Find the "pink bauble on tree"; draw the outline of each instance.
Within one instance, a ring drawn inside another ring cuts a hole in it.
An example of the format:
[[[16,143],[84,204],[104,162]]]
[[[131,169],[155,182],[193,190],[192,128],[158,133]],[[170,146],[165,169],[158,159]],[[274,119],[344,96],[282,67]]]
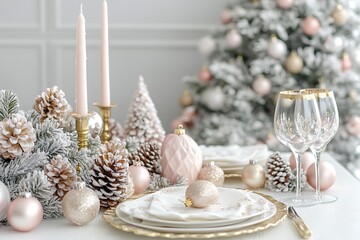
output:
[[[233,49],[237,48],[241,45],[242,41],[242,38],[240,34],[234,29],[232,30],[226,34],[225,39],[226,44],[229,48]]]
[[[347,120],[346,127],[347,132],[352,135],[356,136],[360,136],[360,117],[358,116],[352,116]]]
[[[258,95],[263,96],[264,96],[270,93],[271,92],[271,88],[272,86],[270,80],[261,75],[261,76],[258,77],[253,81],[252,86],[253,89]]]
[[[322,161],[319,162],[320,183],[320,191],[322,191],[326,190],[331,187],[334,183],[336,179],[336,171],[333,165],[328,162]],[[306,173],[307,180],[310,186],[315,189],[316,188],[315,171],[315,163],[314,163],[309,166],[309,167]]]
[[[352,62],[349,55],[346,53],[345,53],[342,58],[341,65],[343,73],[344,72],[350,70],[352,67]]]
[[[284,9],[288,9],[292,7],[294,3],[294,0],[277,0],[276,2],[278,7]]]
[[[232,15],[230,10],[228,9],[226,9],[222,11],[220,17],[222,23],[224,24],[228,24],[232,22]]]
[[[316,34],[320,28],[320,23],[318,19],[314,17],[310,16],[311,17],[308,17],[303,20],[302,27],[303,32],[307,35],[312,36]]]
[[[207,67],[203,67],[200,71],[198,75],[198,78],[200,82],[205,83],[209,82],[212,78],[212,77],[211,73]]]
[[[175,183],[178,177],[184,177],[187,179],[187,183],[190,184],[196,180],[202,166],[202,154],[200,149],[198,145],[192,138],[185,134],[185,130],[181,124],[175,130],[173,134],[168,134],[165,139],[162,146],[161,151],[162,158],[160,162],[162,169],[162,175],[167,178],[173,183]]]
[[[311,164],[313,164],[316,160],[314,156],[311,152],[306,152],[302,154],[302,156],[301,167],[305,174]],[[290,167],[292,170],[296,169],[296,162],[294,154],[292,154],[289,160]]]

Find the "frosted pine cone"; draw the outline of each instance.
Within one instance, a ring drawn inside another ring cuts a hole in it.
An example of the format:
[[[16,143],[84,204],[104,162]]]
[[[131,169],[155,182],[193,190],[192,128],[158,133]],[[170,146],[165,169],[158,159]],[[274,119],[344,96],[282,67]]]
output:
[[[95,159],[93,167],[90,171],[91,180],[90,184],[97,194],[100,200],[101,208],[107,208],[116,206],[119,202],[123,201],[127,198],[129,194],[129,190],[128,188],[130,175],[129,174],[129,166],[126,160],[121,157],[121,155],[115,155],[109,152],[99,156]]]
[[[46,92],[44,92],[35,99],[35,103],[33,107],[37,112],[41,114],[40,120],[43,121],[47,118],[53,118],[62,121],[65,117],[70,109],[70,107],[66,99],[65,100],[65,95],[63,91],[59,90],[57,86],[52,87],[54,88],[47,88]]]
[[[160,150],[158,144],[155,142],[151,143],[148,143],[142,144],[137,152],[132,154],[129,158],[129,164],[132,165],[134,161],[136,161],[138,157],[140,161],[142,166],[144,166],[148,169],[149,173],[156,173],[160,174],[161,172],[160,159]]]
[[[60,197],[62,199],[65,194],[73,188],[75,180],[76,180],[76,170],[72,167],[70,163],[66,157],[63,158],[61,155],[56,155],[51,161],[51,162],[46,165],[44,169],[49,181],[50,182],[55,186],[56,190],[56,195]]]
[[[111,153],[114,155],[121,155],[119,156],[123,159],[127,159],[128,155],[128,152],[126,148],[126,143],[118,138],[115,137],[108,142],[105,142],[107,143],[101,145],[100,150],[101,154],[110,153]]]
[[[265,187],[272,191],[281,192],[286,192],[291,191],[292,187],[291,185],[292,173],[289,164],[285,162],[284,161],[280,156],[278,152],[271,154],[266,163],[266,180]]]
[[[118,137],[116,138],[120,138],[122,134],[123,130],[121,124],[114,119],[115,118],[110,118],[109,121],[109,129],[111,138]]]
[[[13,159],[16,157],[29,152],[34,148],[34,143],[36,140],[36,134],[31,122],[28,122],[26,118],[22,114],[16,113],[7,118],[4,118],[2,122],[0,122],[0,155],[7,159]]]

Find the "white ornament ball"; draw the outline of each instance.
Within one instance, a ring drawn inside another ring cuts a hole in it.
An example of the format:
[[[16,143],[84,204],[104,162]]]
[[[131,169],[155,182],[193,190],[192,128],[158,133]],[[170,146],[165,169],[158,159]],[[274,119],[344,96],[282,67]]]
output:
[[[3,182],[0,181],[0,221],[6,218],[8,210],[10,203],[10,194],[6,186]]]
[[[226,97],[223,91],[220,87],[216,87],[214,88],[209,88],[203,91],[202,95],[201,96],[201,102],[207,106],[210,110],[216,111],[221,110],[224,106],[226,98]]]
[[[286,55],[287,49],[286,44],[282,41],[278,39],[272,39],[269,44],[267,50],[267,52],[269,55],[270,56],[277,59],[281,59]]]
[[[312,164],[317,160],[311,152],[304,152],[302,156],[301,167],[305,174],[311,164]],[[292,170],[296,169],[296,162],[294,154],[292,154],[289,160],[290,167]]]
[[[358,116],[354,116],[349,118],[346,124],[346,129],[349,134],[356,136],[360,136],[360,117]]]
[[[208,207],[214,204],[218,201],[219,195],[219,193],[217,187],[211,182],[204,180],[197,180],[188,186],[185,193],[185,203],[186,207],[203,208]]]
[[[199,52],[203,54],[204,55],[208,56],[212,54],[216,49],[216,42],[213,38],[209,36],[205,36],[200,40],[198,44],[198,48]]]
[[[242,41],[242,38],[240,34],[235,30],[230,30],[232,31],[228,32],[225,38],[226,45],[230,48],[233,49],[237,48],[241,45]]]
[[[276,2],[278,7],[284,9],[288,9],[292,7],[294,3],[294,0],[277,0]]]
[[[330,52],[335,53],[340,53],[342,51],[343,47],[343,41],[341,37],[337,36],[333,37],[328,37],[325,42],[324,45],[325,49]]]
[[[263,76],[259,76],[253,81],[252,86],[253,89],[258,95],[263,96],[264,96],[270,93],[272,88],[271,81]]]
[[[323,191],[329,189],[334,183],[336,179],[336,171],[333,165],[328,162],[324,161],[320,161],[319,165],[320,183],[320,191]],[[306,173],[307,180],[310,186],[315,189],[316,188],[315,167],[315,163],[314,163],[309,166],[309,167]]]
[[[91,189],[85,186],[85,182],[75,182],[75,189],[70,190],[64,197],[62,200],[62,206],[64,217],[71,222],[76,225],[84,225],[92,221],[97,215],[100,209],[100,202],[99,198],[95,192]]]

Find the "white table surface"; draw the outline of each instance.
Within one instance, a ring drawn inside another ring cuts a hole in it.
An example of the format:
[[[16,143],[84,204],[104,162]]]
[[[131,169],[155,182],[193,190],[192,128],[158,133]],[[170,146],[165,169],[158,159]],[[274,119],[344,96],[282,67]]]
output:
[[[360,182],[351,175],[338,163],[325,153],[322,158],[334,164],[337,171],[337,178],[335,184],[326,193],[337,195],[339,198],[335,203],[318,205],[309,207],[296,208],[297,212],[303,219],[312,231],[312,239],[324,239],[328,240],[332,239],[336,240],[341,239],[345,240],[356,239],[360,239]],[[74,239],[78,240],[84,239],[88,240],[97,239],[125,239],[134,240],[153,239],[123,232],[112,227],[102,220],[100,213],[95,220],[89,224],[84,226],[74,226],[62,217],[58,219],[51,219],[43,221],[40,226],[28,233],[23,233],[17,232],[10,227],[0,227],[0,240],[12,239],[27,240],[35,240],[46,239],[53,240]],[[227,239],[272,239],[276,240],[301,239],[290,219],[286,219],[277,226],[255,233]],[[273,196],[278,199],[288,196],[290,194],[284,193],[274,193],[264,190],[262,192]],[[240,181],[234,180],[229,180],[225,185],[231,187],[241,187]],[[310,190],[306,190],[305,193],[310,193]]]

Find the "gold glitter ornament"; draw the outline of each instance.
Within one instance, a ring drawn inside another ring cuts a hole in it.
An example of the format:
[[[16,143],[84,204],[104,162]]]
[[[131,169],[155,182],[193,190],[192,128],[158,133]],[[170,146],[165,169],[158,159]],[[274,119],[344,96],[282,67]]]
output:
[[[245,165],[242,171],[242,181],[247,187],[252,188],[259,188],[264,187],[265,181],[265,171],[263,167],[255,162],[255,161],[250,159],[249,164]]]
[[[89,188],[85,187],[85,182],[75,182],[75,189],[69,191],[64,197],[62,201],[62,206],[64,217],[74,224],[77,225],[84,225],[92,221],[97,215],[100,209],[100,201],[97,195],[94,191]]]
[[[198,180],[206,180],[212,182],[215,186],[219,187],[223,186],[224,182],[224,172],[220,167],[216,166],[214,162],[212,161],[205,166],[201,169],[198,176]]]
[[[190,184],[186,190],[185,197],[185,206],[187,207],[202,208],[208,207],[214,204],[218,201],[219,195],[219,193],[217,187],[211,182],[204,180],[198,180]]]

